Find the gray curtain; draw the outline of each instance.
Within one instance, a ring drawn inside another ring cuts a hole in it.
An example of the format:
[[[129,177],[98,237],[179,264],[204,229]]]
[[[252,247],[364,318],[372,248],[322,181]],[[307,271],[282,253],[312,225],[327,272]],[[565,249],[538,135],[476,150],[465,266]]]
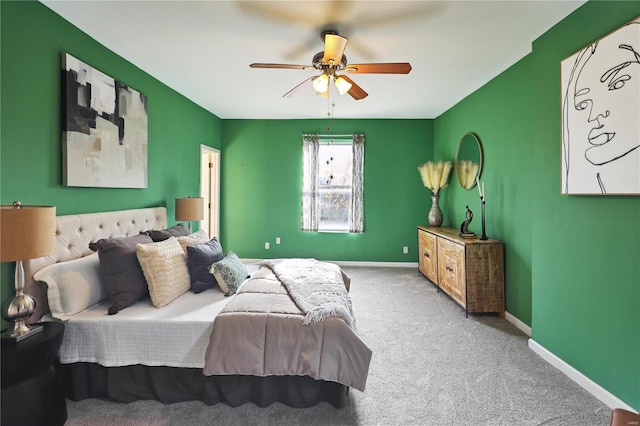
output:
[[[364,169],[364,145],[365,139],[363,134],[354,134],[352,148],[353,155],[352,182],[351,213],[349,223],[349,232],[354,233],[364,233],[364,208],[363,191]]]
[[[302,136],[303,142],[303,179],[302,198],[301,221],[301,231],[317,232],[319,223],[319,208],[318,185],[319,163],[318,159],[319,147],[319,135],[307,134]]]

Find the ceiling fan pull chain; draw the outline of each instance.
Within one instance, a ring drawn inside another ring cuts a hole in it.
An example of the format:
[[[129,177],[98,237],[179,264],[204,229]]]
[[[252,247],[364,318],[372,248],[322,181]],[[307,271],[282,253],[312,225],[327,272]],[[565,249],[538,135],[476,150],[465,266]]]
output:
[[[331,82],[330,80],[327,90],[327,100],[328,104],[327,106],[328,108],[327,115],[331,122],[333,122],[333,108],[335,104],[332,98],[333,94],[331,88]]]

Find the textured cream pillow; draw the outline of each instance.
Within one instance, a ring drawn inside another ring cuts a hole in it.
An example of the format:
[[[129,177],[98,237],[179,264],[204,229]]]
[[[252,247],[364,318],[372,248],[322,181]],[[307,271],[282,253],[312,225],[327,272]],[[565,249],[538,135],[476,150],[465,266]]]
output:
[[[177,240],[181,245],[185,255],[187,255],[187,247],[195,245],[203,244],[209,241],[210,239],[207,233],[202,228],[196,232],[186,236],[181,236],[177,237]]]
[[[190,289],[190,279],[184,252],[176,237],[171,237],[166,240],[159,242],[137,245],[136,253],[147,283],[153,305],[158,308],[165,306]]]

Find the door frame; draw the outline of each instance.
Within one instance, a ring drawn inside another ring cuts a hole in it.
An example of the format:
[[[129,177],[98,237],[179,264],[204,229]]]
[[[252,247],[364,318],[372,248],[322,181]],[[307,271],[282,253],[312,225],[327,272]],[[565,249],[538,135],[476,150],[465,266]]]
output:
[[[221,155],[220,150],[201,144],[200,147],[200,196],[204,198],[205,212],[205,217],[201,223],[201,228],[207,232],[210,238],[219,237],[220,223],[220,159]]]

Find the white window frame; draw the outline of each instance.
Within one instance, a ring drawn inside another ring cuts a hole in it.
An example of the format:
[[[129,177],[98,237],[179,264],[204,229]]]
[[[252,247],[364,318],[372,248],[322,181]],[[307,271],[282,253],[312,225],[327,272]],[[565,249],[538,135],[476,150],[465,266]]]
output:
[[[326,232],[349,233],[364,233],[364,202],[363,198],[364,184],[364,135],[360,134],[323,137],[317,134],[304,134],[303,138],[303,178],[301,224],[301,230],[305,232]],[[349,229],[332,229],[320,227],[320,196],[319,173],[319,153],[320,145],[326,143],[347,143],[352,146],[353,158],[351,190],[352,190],[351,203],[349,210]]]

